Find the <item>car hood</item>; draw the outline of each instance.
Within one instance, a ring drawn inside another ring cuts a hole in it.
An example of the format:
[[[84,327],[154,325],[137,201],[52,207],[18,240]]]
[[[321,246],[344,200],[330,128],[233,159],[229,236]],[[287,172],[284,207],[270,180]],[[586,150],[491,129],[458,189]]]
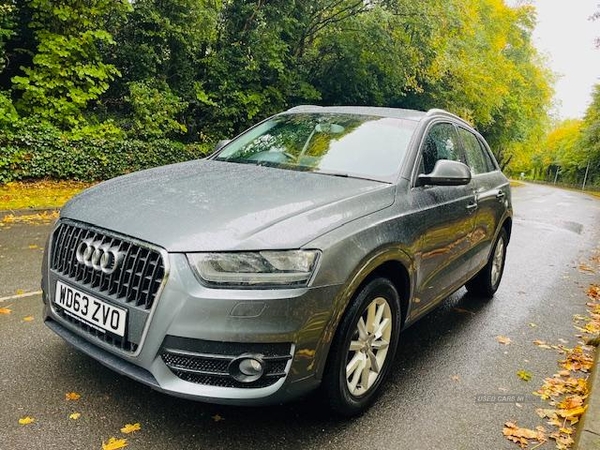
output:
[[[142,171],[110,180],[85,191],[70,201],[62,210],[61,216],[85,222],[156,244],[172,252],[217,251],[298,248],[319,236],[345,223],[386,207],[393,203],[395,190],[393,185],[375,181],[285,170],[259,166],[207,160],[199,160]]]

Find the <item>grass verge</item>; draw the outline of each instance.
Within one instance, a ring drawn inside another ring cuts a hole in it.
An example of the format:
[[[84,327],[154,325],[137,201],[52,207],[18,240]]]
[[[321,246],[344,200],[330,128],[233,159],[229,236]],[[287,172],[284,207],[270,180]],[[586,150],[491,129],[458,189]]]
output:
[[[62,181],[40,180],[42,181],[20,182],[11,182],[0,186],[0,210],[54,209],[62,207],[69,199],[93,184],[74,181]]]

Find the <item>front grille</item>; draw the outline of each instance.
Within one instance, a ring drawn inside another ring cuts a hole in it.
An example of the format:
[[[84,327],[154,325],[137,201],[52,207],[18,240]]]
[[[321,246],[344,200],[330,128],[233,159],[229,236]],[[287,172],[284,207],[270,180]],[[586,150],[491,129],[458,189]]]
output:
[[[164,262],[160,253],[156,250],[133,243],[123,239],[78,225],[62,222],[54,232],[52,241],[51,260],[51,269],[63,277],[73,281],[93,291],[101,293],[117,301],[146,310],[151,309],[165,274]],[[88,239],[117,249],[125,255],[118,268],[109,274],[77,262],[76,251],[81,242]]]
[[[165,340],[161,354],[162,359],[169,369],[180,379],[197,384],[220,387],[251,388],[258,388],[270,386],[287,375],[286,369],[291,358],[291,344],[256,344],[232,343],[196,340],[168,336]],[[251,383],[242,383],[234,379],[229,372],[229,363],[242,354],[259,354],[263,355],[261,359],[265,362],[265,372],[262,378]]]

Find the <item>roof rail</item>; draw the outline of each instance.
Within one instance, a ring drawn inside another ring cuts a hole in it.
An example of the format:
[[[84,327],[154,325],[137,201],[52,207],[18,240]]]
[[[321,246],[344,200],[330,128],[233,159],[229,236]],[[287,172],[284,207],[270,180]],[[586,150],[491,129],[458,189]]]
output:
[[[427,116],[430,116],[434,114],[439,114],[448,116],[456,119],[470,126],[469,122],[455,114],[449,112],[443,109],[435,108],[431,108],[433,109],[429,109],[426,113]]]

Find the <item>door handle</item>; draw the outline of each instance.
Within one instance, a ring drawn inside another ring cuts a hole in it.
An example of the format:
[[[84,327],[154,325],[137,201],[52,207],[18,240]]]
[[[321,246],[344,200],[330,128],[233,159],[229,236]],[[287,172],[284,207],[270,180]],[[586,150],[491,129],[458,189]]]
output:
[[[500,200],[505,199],[503,198],[507,195],[502,191],[500,190],[496,195],[496,199]]]
[[[473,212],[478,208],[478,204],[475,202],[470,202],[472,203],[468,203],[466,207],[469,212]]]

